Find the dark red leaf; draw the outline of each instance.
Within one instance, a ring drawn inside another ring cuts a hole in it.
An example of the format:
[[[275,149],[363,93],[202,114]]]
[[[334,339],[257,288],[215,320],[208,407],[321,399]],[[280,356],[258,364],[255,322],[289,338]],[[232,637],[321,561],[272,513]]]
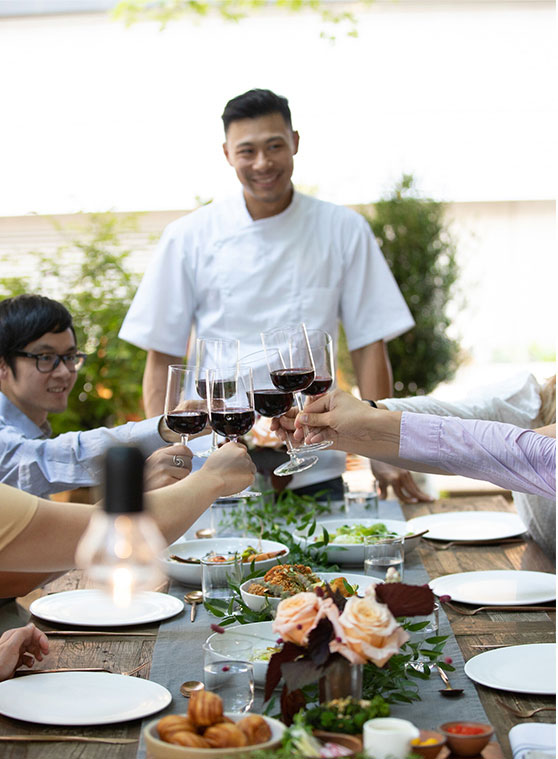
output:
[[[314,629],[309,633],[307,649],[308,655],[316,666],[323,666],[327,660],[330,654],[329,649],[329,643],[333,636],[333,627],[331,623],[328,619],[322,619]]]
[[[270,659],[267,669],[264,696],[264,701],[268,700],[279,683],[282,677],[281,666],[283,663],[292,661],[305,653],[304,649],[290,642],[286,642],[280,651],[273,654]]]
[[[301,690],[288,691],[285,685],[281,694],[281,712],[283,721],[288,727],[292,724],[294,715],[296,714],[301,710],[305,709],[306,703],[305,697]]]
[[[431,613],[434,607],[435,596],[428,586],[421,586],[409,585],[401,583],[385,583],[376,585],[375,590],[376,597],[378,601],[387,605],[394,617],[423,616]]]
[[[317,682],[323,674],[323,668],[318,666],[308,658],[303,658],[295,662],[283,663],[281,669],[285,682],[287,688],[294,691],[298,688],[302,688],[310,684]]]

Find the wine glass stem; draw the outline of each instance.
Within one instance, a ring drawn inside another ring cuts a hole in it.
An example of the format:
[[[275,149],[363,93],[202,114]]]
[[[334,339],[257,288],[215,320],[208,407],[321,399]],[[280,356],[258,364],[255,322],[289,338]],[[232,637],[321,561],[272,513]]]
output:
[[[183,446],[187,446],[189,440],[189,436],[186,434],[181,434],[181,443]]]
[[[304,407],[304,402],[302,398],[302,392],[298,392],[294,394],[295,399],[299,412],[302,412]],[[309,433],[309,428],[304,424],[302,428],[304,433],[304,437],[302,445],[304,445],[304,441]]]
[[[215,452],[218,448],[217,433],[213,430],[212,435],[210,450],[211,452]]]

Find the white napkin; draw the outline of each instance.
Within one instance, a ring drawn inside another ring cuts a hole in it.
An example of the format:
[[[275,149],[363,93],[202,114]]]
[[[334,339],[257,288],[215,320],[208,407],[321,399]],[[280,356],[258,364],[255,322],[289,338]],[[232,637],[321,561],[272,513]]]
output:
[[[512,749],[513,759],[555,759],[556,755],[556,725],[530,722],[516,725],[510,730],[509,735],[510,744]]]

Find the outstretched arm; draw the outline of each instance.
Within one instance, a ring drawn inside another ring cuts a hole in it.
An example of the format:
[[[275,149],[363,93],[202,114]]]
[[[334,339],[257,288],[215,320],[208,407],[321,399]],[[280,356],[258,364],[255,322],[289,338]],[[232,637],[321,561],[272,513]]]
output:
[[[175,484],[164,487],[146,494],[145,498],[146,506],[154,517],[166,540],[170,543],[186,531],[218,496],[233,494],[253,483],[255,468],[245,447],[237,443],[227,443],[211,456],[200,470]],[[39,502],[33,517],[24,529],[0,551],[0,571],[33,572],[63,571],[73,567],[76,547],[96,506],[82,504],[58,503],[29,496]],[[2,494],[5,499],[9,498],[9,489]]]
[[[555,496],[555,439],[544,434],[502,423],[377,410],[340,391],[335,391],[308,404],[296,420],[295,439],[303,438],[302,424],[309,426],[308,442],[318,442],[324,439],[332,439],[336,448],[422,471],[459,474],[479,479],[485,479],[503,487],[548,497]]]

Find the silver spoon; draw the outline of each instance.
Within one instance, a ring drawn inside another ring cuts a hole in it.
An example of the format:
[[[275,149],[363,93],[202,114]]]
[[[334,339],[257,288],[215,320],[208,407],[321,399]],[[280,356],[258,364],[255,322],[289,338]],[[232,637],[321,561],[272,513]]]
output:
[[[190,698],[193,693],[203,690],[205,686],[202,682],[193,680],[195,681],[187,681],[183,683],[180,687],[180,691],[182,695],[186,698]]]
[[[184,595],[184,600],[192,605],[190,618],[193,623],[196,615],[196,604],[203,602],[203,594],[201,590],[196,590],[188,593]]]
[[[438,691],[444,696],[449,697],[455,697],[459,696],[463,694],[463,689],[455,688],[452,687],[445,671],[436,664],[436,668],[440,676],[446,687]]]

